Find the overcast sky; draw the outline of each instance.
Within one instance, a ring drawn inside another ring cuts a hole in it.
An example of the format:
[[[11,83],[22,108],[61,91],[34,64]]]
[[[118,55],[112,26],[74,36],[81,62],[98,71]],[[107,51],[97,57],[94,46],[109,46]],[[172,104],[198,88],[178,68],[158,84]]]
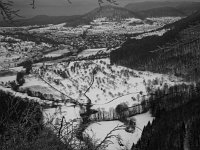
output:
[[[26,16],[27,17],[38,15],[48,15],[53,16],[62,15],[66,16],[69,15],[73,15],[82,14],[88,12],[96,7],[98,7],[98,3],[97,0],[69,0],[73,3],[71,4],[70,4],[66,1],[68,0],[36,0],[36,8],[35,10],[31,9],[31,6],[28,6],[31,0],[14,0],[15,6],[16,9],[20,9],[21,10],[21,14]],[[130,2],[135,1],[133,0],[118,0],[121,6],[123,3],[124,5]]]
[[[67,3],[67,0],[35,0],[36,2],[36,9],[32,9],[29,5],[31,1],[32,0],[13,0],[14,2],[15,8],[21,10],[20,13],[21,15],[29,18],[37,15],[41,15],[58,16],[62,15],[63,16],[73,15],[82,14],[88,12],[96,7],[98,7],[98,0],[71,0],[72,4]],[[131,2],[140,1],[152,1],[150,0],[117,0],[117,1],[121,7]],[[183,0],[186,1],[200,1],[200,0]],[[163,0],[153,0],[156,1],[165,1]],[[179,0],[169,0],[172,1],[181,1]]]

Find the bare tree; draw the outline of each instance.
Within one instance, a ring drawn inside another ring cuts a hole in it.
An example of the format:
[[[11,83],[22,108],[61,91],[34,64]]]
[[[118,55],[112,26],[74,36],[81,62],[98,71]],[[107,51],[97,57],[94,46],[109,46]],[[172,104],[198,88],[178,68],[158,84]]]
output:
[[[20,11],[18,10],[14,10],[13,7],[13,3],[14,5],[13,1],[7,0],[8,1],[2,0],[0,0],[0,11],[1,15],[5,21],[12,21],[16,16],[20,17],[18,13]]]

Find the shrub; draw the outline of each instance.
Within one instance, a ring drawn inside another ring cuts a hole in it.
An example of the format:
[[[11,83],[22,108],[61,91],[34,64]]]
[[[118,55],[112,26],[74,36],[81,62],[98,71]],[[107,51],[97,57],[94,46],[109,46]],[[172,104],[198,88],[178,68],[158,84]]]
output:
[[[25,83],[24,74],[23,72],[18,72],[16,78],[17,83],[21,86]]]
[[[117,106],[115,110],[116,112],[119,116],[119,118],[121,121],[126,120],[126,119],[128,116],[128,105],[126,103],[122,103],[118,105]]]

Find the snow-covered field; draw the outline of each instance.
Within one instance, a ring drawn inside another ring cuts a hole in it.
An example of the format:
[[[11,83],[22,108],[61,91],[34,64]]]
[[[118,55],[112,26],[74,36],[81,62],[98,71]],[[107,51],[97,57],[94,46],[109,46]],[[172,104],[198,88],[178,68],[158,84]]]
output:
[[[60,49],[49,53],[43,56],[46,57],[58,57],[64,55],[62,54],[66,54],[70,52],[70,50],[65,48],[66,49]]]
[[[51,58],[55,57],[58,57],[62,55],[63,54],[53,53],[49,53],[51,54],[47,54],[43,57],[53,57]]]
[[[56,89],[62,92],[80,102],[85,103],[86,98],[83,93],[87,90],[94,76],[94,82],[89,90],[86,94],[91,99],[93,104],[95,104],[92,109],[107,111],[111,108],[115,109],[117,105],[123,102],[130,106],[141,103],[144,96],[148,99],[148,92],[147,88],[149,88],[153,91],[159,88],[162,89],[166,83],[169,87],[178,84],[182,84],[182,79],[173,76],[143,71],[134,70],[124,67],[114,65],[110,65],[110,59],[100,59],[91,61],[87,60],[70,62],[55,63],[49,63],[45,64],[41,63],[33,66],[33,74],[26,76],[24,85],[19,88],[22,90],[30,89],[28,90],[38,93],[46,94],[46,98],[52,98],[60,100],[65,99],[62,94],[55,90]],[[43,110],[44,117],[44,121],[46,124],[49,120],[52,124],[52,125],[59,126],[63,116],[64,116],[66,121],[75,121],[73,125],[79,125],[80,121],[80,107],[73,107],[71,104],[60,101],[55,108],[48,108]],[[134,133],[128,133],[123,129],[115,132],[112,134],[119,135],[119,139],[113,138],[111,139],[114,144],[109,145],[108,150],[123,149],[125,148],[130,149],[133,143],[136,143],[141,136],[141,131],[137,128]],[[116,121],[111,121],[107,122],[100,122],[92,124],[87,128],[86,133],[95,140],[101,141],[112,129],[118,125],[123,125],[123,123]],[[148,113],[142,114],[135,116],[136,122],[136,126],[141,129],[149,122],[153,120],[152,116]],[[51,105],[53,104],[51,101],[38,99],[33,98],[37,101]],[[16,93],[12,93],[25,98],[31,98],[31,97],[26,94]],[[13,70],[21,70],[24,68],[15,68]],[[0,78],[4,80],[7,78],[11,81],[10,77]],[[12,92],[12,89],[5,89]],[[43,79],[39,78],[39,74]],[[16,79],[14,75],[12,79]],[[51,86],[55,88],[54,90]]]
[[[99,54],[104,53],[108,53],[111,51],[107,51],[107,48],[100,48],[98,49],[89,49],[83,50],[83,51],[79,53],[77,57],[86,57]]]
[[[42,78],[55,88],[65,94],[69,96],[82,103],[85,103],[86,97],[85,99],[84,93],[90,85],[93,78],[92,72],[96,69],[96,73],[94,76],[94,82],[89,91],[85,94],[91,99],[95,109],[100,108],[107,110],[111,108],[115,108],[119,103],[125,102],[129,106],[140,103],[143,97],[148,98],[148,94],[147,88],[150,88],[152,92],[158,88],[162,89],[166,83],[169,87],[178,84],[182,84],[182,80],[179,78],[173,76],[154,73],[149,72],[145,72],[133,70],[125,67],[115,66],[110,65],[109,59],[99,59],[101,60],[85,61],[77,61],[68,63],[64,63],[50,64],[39,66],[33,68],[35,74],[41,74]],[[42,83],[37,83],[33,77],[33,81],[26,80],[24,87],[28,85],[37,85],[44,86],[44,82],[40,80],[38,81]],[[53,92],[50,94],[54,94]],[[117,99],[113,101],[113,99]],[[44,68],[46,69],[39,69]]]
[[[50,94],[53,96],[45,96],[48,97],[60,100],[64,99],[63,95],[51,87],[52,86],[62,92],[80,102],[85,103],[86,98],[83,94],[89,86],[92,80],[93,76],[92,72],[94,72],[94,82],[89,90],[86,94],[91,99],[93,104],[95,104],[92,108],[107,111],[111,108],[115,109],[118,104],[125,102],[129,106],[140,103],[144,96],[148,98],[147,86],[153,91],[159,88],[163,88],[165,84],[171,86],[182,83],[181,79],[173,76],[134,70],[124,67],[114,65],[110,65],[110,59],[100,59],[91,61],[87,60],[70,62],[55,63],[46,63],[48,64],[39,63],[33,67],[33,75],[25,76],[25,84],[19,88],[22,89],[28,89],[36,93],[39,92],[46,95]],[[113,138],[111,140],[114,144],[109,145],[108,150],[123,149],[125,148],[130,149],[133,143],[136,143],[141,136],[141,132],[138,128],[142,129],[148,122],[153,120],[149,112],[135,116],[137,128],[134,133],[129,133],[124,130],[125,129],[116,131],[111,134],[119,135],[119,139]],[[72,104],[66,103],[59,101],[56,108],[48,108],[43,110],[44,117],[44,121],[46,124],[49,120],[52,125],[59,126],[63,116],[64,116],[66,121],[75,121],[73,125],[78,125],[80,122],[80,107],[73,107]],[[92,124],[85,131],[92,139],[100,141],[115,127],[118,125],[123,125],[123,123],[116,121],[110,121],[108,122],[100,122]],[[25,94],[22,94],[21,97],[29,97]],[[47,101],[50,106],[53,102]],[[120,143],[125,146],[119,146]],[[39,78],[39,74],[43,79]],[[39,100],[42,104],[43,100]],[[115,101],[109,102],[114,99]]]
[[[23,71],[26,70],[22,67],[17,67],[11,68],[7,69],[9,68],[4,68],[4,66],[0,66],[0,82],[6,83],[9,82],[15,81],[16,79],[17,72]]]
[[[0,77],[0,82],[5,82],[3,83],[8,82],[15,81],[16,79],[16,75],[12,75],[14,76],[10,76]]]
[[[142,114],[134,116],[134,117],[136,120],[136,128],[134,133],[129,133],[127,132],[123,129],[116,131],[112,132],[112,135],[117,135],[120,137],[118,138],[114,137],[110,139],[113,143],[114,144],[111,144],[105,149],[110,150],[121,150],[125,149],[130,150],[134,142],[135,145],[141,136],[143,128],[149,123],[147,122],[152,122],[153,120],[153,118],[149,112],[146,113]],[[123,124],[122,122],[118,121],[108,121],[106,122],[99,122],[91,124],[85,131],[85,134],[88,134],[94,141],[98,141],[99,144],[106,136],[109,132],[117,126],[122,126]]]
[[[41,93],[44,97],[44,98],[52,100],[52,99],[57,100],[61,100],[61,94],[57,91],[56,91],[46,83],[44,81],[37,77],[33,76],[27,76],[25,79],[25,83],[20,88],[21,91],[26,91],[27,89],[33,92],[34,94],[35,92],[35,96],[38,96],[37,93]]]

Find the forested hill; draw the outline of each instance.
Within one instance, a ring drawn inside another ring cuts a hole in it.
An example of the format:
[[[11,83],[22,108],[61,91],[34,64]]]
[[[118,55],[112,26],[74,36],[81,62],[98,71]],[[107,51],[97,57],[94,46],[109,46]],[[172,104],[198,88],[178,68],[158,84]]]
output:
[[[199,102],[200,96],[199,85],[189,92],[188,102],[174,109],[169,110],[169,106],[175,106],[177,101],[180,101],[184,99],[183,95],[179,95],[179,97],[166,97],[165,101],[167,102],[159,101],[151,104],[151,108],[153,114],[156,115],[156,119],[151,123],[153,124],[148,123],[148,124],[144,129],[141,138],[136,145],[133,145],[132,150],[182,150],[186,149],[191,150],[200,150],[200,127],[199,129],[200,123],[200,100]]]
[[[191,73],[199,74],[199,58],[198,60],[199,54],[199,49],[200,41],[199,43],[200,31],[200,12],[196,12],[196,13],[190,16],[172,24],[168,25],[162,28],[168,29],[172,29],[167,32],[162,36],[154,36],[146,37],[142,39],[130,39],[122,45],[122,47],[111,53],[111,63],[120,65],[136,69],[142,70],[146,70],[163,73],[168,73],[170,72],[174,74],[186,77],[190,79],[194,79],[195,78]]]
[[[106,17],[110,19],[119,19],[130,18],[134,18],[145,19],[141,17],[143,16],[140,16],[140,14],[134,12],[122,7],[118,7],[113,5],[106,5],[104,6],[103,6],[96,8],[93,10],[82,16],[84,17],[82,18],[86,18],[91,20],[92,22],[92,20],[97,18]]]

